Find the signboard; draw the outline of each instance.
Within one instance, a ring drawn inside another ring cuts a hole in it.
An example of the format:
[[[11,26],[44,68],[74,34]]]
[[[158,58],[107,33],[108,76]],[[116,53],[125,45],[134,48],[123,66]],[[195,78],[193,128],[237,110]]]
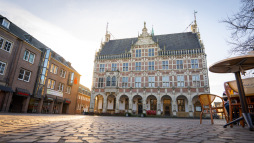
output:
[[[63,97],[63,92],[61,92],[54,90],[51,89],[47,89],[47,93],[46,94],[58,96],[59,97]]]

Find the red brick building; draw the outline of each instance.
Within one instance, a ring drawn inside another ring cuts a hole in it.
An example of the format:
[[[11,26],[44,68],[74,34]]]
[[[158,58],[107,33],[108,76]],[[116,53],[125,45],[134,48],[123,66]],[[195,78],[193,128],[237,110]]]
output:
[[[90,89],[80,84],[79,87],[77,99],[76,108],[76,114],[84,114],[82,113],[87,112],[89,111],[90,101],[91,94]]]
[[[28,33],[23,30],[7,19],[7,18],[0,15],[0,111],[5,112],[19,112],[42,113],[58,113],[75,114],[76,101],[79,85],[81,75],[71,66],[71,63],[67,61],[61,56],[46,46]]]
[[[27,112],[28,105],[29,101],[34,89],[34,85],[36,81],[37,73],[41,55],[41,51],[32,44],[33,40],[32,36],[25,32],[17,30],[17,26],[12,23],[6,18],[0,15],[0,112]]]
[[[158,115],[165,115],[183,117],[192,117],[198,115],[200,108],[200,104],[197,98],[199,94],[205,93],[209,93],[209,89],[207,65],[205,50],[198,31],[196,21],[192,26],[192,32],[180,33],[161,35],[154,35],[153,30],[151,34],[147,33],[146,23],[142,30],[142,34],[135,38],[120,39],[114,40],[110,40],[110,34],[107,32],[105,36],[105,41],[101,46],[100,50],[95,54],[93,81],[90,108],[90,112],[107,112],[111,113],[128,112],[134,114],[138,114],[145,113],[150,110],[154,112]]]

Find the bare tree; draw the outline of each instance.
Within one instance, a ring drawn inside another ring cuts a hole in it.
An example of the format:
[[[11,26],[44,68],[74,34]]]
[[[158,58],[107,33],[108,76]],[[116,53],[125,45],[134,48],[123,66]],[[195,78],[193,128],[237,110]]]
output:
[[[232,50],[231,49],[232,54],[246,54],[248,51],[253,50],[254,44],[254,0],[242,0],[241,3],[241,7],[239,12],[230,17],[229,17],[223,21],[223,22],[227,23],[229,28],[232,32],[231,33],[231,40],[228,42],[233,45]]]

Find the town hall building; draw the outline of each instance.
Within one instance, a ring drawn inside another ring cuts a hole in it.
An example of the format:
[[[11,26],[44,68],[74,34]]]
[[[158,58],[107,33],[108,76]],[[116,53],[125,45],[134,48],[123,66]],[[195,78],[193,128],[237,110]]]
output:
[[[191,32],[178,33],[162,35],[154,35],[154,32],[148,33],[145,22],[141,33],[138,37],[112,40],[110,38],[111,36],[107,30],[105,37],[105,42],[101,44],[100,50],[96,53],[94,62],[93,83],[91,93],[90,107],[89,112],[110,113],[126,113],[137,114],[146,113],[150,111],[158,115],[182,117],[190,117],[199,116],[201,109],[201,105],[198,99],[198,95],[210,92],[208,76],[207,63],[205,49],[197,27],[196,19],[191,27]]]

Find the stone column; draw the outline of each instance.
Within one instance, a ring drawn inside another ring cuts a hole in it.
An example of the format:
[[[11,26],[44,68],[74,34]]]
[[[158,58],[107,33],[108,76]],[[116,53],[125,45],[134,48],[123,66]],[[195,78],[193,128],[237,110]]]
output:
[[[132,114],[133,103],[133,99],[129,99],[129,108],[128,112]]]
[[[61,102],[59,110],[59,114],[62,114],[63,102]]]
[[[94,112],[94,107],[95,109],[94,105],[95,107],[95,98],[92,96],[90,101],[89,112]]]
[[[116,100],[115,113],[119,113],[119,103],[120,99],[116,99]]]
[[[176,101],[175,96],[173,96],[172,101],[172,112],[174,117],[178,116],[176,115],[177,111],[177,102]]]
[[[142,96],[143,108],[142,106],[143,110],[143,113],[146,114],[146,107],[147,109],[146,98],[145,100]]]
[[[37,109],[37,113],[41,113],[43,103],[43,99],[42,97],[39,101]]]
[[[30,96],[26,98],[23,102],[22,110],[20,111],[23,113],[27,113],[28,106],[30,101]]]
[[[157,99],[157,113],[155,114],[160,115],[161,115],[161,99]]]
[[[190,104],[188,105],[189,111],[189,117],[194,117],[192,109],[192,105]]]
[[[49,108],[49,114],[52,114],[53,113],[54,101],[52,101]]]
[[[13,93],[9,92],[5,94],[4,100],[2,108],[2,111],[0,112],[8,112],[9,110],[10,104],[12,100]]]
[[[106,113],[107,111],[107,98],[104,98],[103,105],[103,111],[101,112]]]

